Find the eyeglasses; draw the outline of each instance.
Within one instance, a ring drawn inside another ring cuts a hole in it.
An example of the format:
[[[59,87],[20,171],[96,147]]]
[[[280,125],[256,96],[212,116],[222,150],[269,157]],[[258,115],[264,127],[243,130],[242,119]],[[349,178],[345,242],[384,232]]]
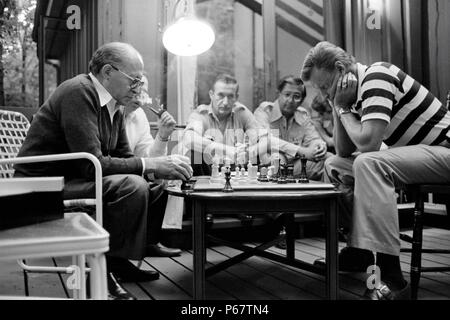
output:
[[[296,102],[299,102],[303,100],[303,96],[301,94],[288,92],[284,92],[280,94],[287,100],[292,99]]]
[[[144,84],[144,83],[141,79],[135,78],[132,77],[125,73],[115,66],[111,64],[110,64],[112,68],[119,72],[125,76],[130,80],[131,80],[130,89],[134,90],[137,89],[141,88]]]

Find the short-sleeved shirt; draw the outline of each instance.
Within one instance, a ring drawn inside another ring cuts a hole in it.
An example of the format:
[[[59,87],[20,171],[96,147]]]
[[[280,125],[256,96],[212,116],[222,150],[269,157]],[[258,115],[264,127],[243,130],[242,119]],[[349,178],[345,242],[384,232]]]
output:
[[[420,144],[433,145],[442,144],[446,140],[450,143],[450,113],[434,95],[410,76],[394,65],[382,61],[368,66],[357,64],[359,82],[357,102],[354,107],[361,117],[362,122],[374,119],[382,120],[388,123],[383,140],[388,146],[395,147]]]
[[[237,102],[226,122],[224,130],[221,130],[219,120],[213,112],[211,105],[200,105],[190,115],[186,129],[194,131],[203,137],[207,137],[216,142],[231,146],[235,146],[238,143],[245,143],[245,133],[249,135],[250,141],[257,141],[261,127],[250,110],[242,104]]]
[[[278,100],[274,102],[264,102],[254,111],[255,117],[262,126],[270,131],[272,137],[276,137],[287,143],[280,142],[279,147],[280,151],[287,154],[293,158],[296,154],[299,146],[306,147],[310,146],[313,141],[323,141],[313,124],[309,115],[306,109],[302,107],[298,107],[292,118],[288,120],[282,115]]]
[[[139,108],[125,116],[125,127],[130,148],[136,157],[153,157],[162,156],[167,154],[167,145],[162,143],[156,139],[153,138],[150,131],[150,127],[147,116],[142,108]]]

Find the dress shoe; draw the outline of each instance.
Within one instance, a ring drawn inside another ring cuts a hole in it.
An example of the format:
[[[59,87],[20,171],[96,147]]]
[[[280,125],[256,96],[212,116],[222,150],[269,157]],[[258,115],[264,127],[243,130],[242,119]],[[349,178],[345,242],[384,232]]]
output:
[[[280,249],[285,250],[287,249],[287,244],[285,239],[280,241],[276,244],[275,243],[275,247]]]
[[[243,214],[239,214],[238,217],[241,221],[241,224],[244,226],[251,226],[253,223],[254,217],[251,215]]]
[[[174,248],[170,248],[166,247],[160,243],[156,244],[147,246],[146,252],[146,256],[155,257],[173,257],[180,256],[182,251],[180,249]]]
[[[108,295],[108,300],[137,300],[134,296],[123,288],[119,283],[115,277],[110,271],[107,275]]]
[[[113,260],[109,259],[107,261],[107,267],[108,271],[113,273],[119,281],[124,282],[142,282],[151,281],[159,279],[159,274],[157,271],[149,270],[142,270],[138,268],[126,259],[114,258]]]
[[[374,264],[374,257],[371,251],[362,249],[350,247],[345,247],[340,251],[338,259],[339,259],[339,271],[348,272],[367,272],[367,267]],[[319,267],[326,268],[326,262],[324,258],[321,258],[314,261],[314,265]]]
[[[363,300],[411,300],[411,289],[410,284],[405,281],[403,288],[398,290],[391,289],[386,283],[380,282],[379,288],[369,289],[366,290],[363,296]]]

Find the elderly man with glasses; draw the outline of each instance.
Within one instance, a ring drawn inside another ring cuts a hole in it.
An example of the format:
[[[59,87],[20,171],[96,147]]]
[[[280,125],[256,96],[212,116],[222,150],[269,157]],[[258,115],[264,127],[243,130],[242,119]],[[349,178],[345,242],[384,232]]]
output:
[[[161,228],[167,196],[163,186],[147,182],[143,176],[150,174],[162,179],[175,179],[188,180],[192,175],[192,169],[189,164],[189,158],[177,155],[156,157],[136,157],[130,149],[125,129],[123,109],[120,105],[128,105],[143,85],[142,78],[144,70],[143,60],[140,54],[129,44],[116,42],[103,45],[94,54],[89,65],[90,73],[79,75],[62,83],[38,111],[34,118],[25,141],[19,153],[20,157],[48,154],[57,154],[75,152],[87,152],[97,157],[101,163],[103,175],[103,186],[104,226],[110,235],[110,249],[107,254],[108,288],[111,299],[130,300],[135,298],[116,281],[129,282],[151,281],[159,278],[159,272],[140,270],[127,260],[141,260],[147,255],[148,236]],[[92,166],[84,161],[69,163],[15,165],[16,176],[65,176],[64,196],[69,199],[84,197],[91,197],[94,193],[94,171]]]
[[[315,128],[306,109],[301,107],[302,103],[306,96],[306,91],[301,79],[291,76],[287,76],[280,80],[278,87],[278,99],[273,102],[263,102],[254,112],[255,117],[260,123],[264,127],[271,132],[270,138],[272,154],[277,153],[283,163],[294,162],[294,176],[299,177],[301,170],[301,163],[300,158],[304,157],[308,160],[307,165],[307,172],[309,179],[316,180],[321,180],[323,175],[324,161],[327,156],[327,147],[325,142]],[[264,161],[270,163],[269,158]]]

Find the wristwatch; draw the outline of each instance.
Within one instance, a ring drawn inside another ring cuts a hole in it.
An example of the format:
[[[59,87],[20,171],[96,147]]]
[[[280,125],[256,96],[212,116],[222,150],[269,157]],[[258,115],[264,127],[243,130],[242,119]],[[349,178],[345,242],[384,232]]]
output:
[[[337,112],[340,119],[342,115],[345,114],[351,113],[351,112],[350,108],[346,107],[344,107],[338,106]]]

